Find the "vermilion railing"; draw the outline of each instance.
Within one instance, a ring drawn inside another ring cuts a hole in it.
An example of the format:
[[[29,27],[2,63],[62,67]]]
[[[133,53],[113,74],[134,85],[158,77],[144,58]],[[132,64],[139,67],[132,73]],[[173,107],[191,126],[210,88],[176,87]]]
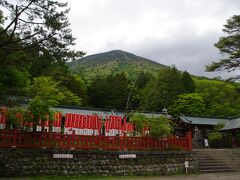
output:
[[[0,130],[0,148],[7,148],[11,147],[24,148],[59,148],[68,149],[75,148],[73,149],[94,150],[160,150],[171,147],[179,147],[189,151],[193,150],[192,149],[192,140],[190,132],[186,133],[186,137],[175,137],[159,139],[160,138],[142,137],[133,137],[121,136],[123,137],[115,136],[100,136],[78,135],[74,135],[76,134],[69,135],[57,133],[35,132],[12,131],[6,130]]]

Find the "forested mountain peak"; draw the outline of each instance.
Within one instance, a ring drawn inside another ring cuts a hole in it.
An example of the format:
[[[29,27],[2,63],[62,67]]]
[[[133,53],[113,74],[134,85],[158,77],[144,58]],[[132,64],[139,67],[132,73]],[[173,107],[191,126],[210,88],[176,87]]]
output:
[[[87,56],[77,60],[69,63],[70,68],[74,71],[79,73],[87,77],[108,76],[106,75],[118,73],[125,72],[130,78],[133,77],[136,72],[141,72],[141,71],[153,74],[160,69],[166,66],[148,59],[141,57],[125,51],[119,50],[112,50],[112,51],[100,53],[92,55]]]
[[[146,59],[145,59],[141,57],[140,57],[128,52],[120,50],[114,50],[106,52],[105,52],[92,55],[90,55],[86,57],[79,59],[79,61],[89,60],[92,61],[96,60],[100,60],[100,61],[104,59],[105,60],[110,60],[110,61],[114,59],[118,59],[127,60],[125,59],[132,60],[148,60]]]

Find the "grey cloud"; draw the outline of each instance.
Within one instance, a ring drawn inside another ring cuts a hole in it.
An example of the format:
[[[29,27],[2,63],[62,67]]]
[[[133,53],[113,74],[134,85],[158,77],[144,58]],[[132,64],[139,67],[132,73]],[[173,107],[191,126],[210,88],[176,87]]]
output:
[[[77,15],[82,12],[76,8],[72,8],[75,12],[70,13],[70,19],[74,35],[78,38],[77,42],[77,47],[84,50],[89,54],[99,53],[103,51],[108,51],[114,49],[121,49],[158,62],[163,64],[170,65],[174,64],[181,70],[186,70],[195,75],[202,75],[211,77],[220,75],[224,73],[205,73],[205,66],[213,61],[218,60],[220,56],[218,50],[213,45],[222,34],[222,26],[228,18],[235,14],[239,14],[240,1],[234,0],[193,0],[185,0],[181,1],[177,0],[130,0],[107,0],[103,1],[97,1],[89,6],[85,14]],[[149,28],[145,23],[144,19],[148,13],[153,16],[152,23]],[[81,5],[81,1],[70,0],[70,5],[76,7]],[[141,37],[133,36],[129,31],[136,28]],[[127,30],[118,34],[119,23],[124,26]],[[210,27],[202,27],[206,29],[200,33],[198,28],[205,25]],[[159,37],[156,33],[151,35],[151,28],[159,32]],[[203,25],[199,21],[206,21],[211,22]],[[165,32],[161,31],[166,27],[172,27],[173,28],[166,28]]]
[[[210,62],[215,61],[219,58],[218,51],[213,45],[217,40],[216,32],[211,32],[204,34],[200,35],[196,33],[194,29],[189,27],[184,27],[175,32],[171,37],[161,38],[149,37],[138,43],[133,43],[125,41],[109,41],[103,51],[111,47],[111,49],[121,49],[135,53],[135,54],[158,62],[162,64],[169,65],[174,65],[181,70],[186,70],[193,74],[198,75],[215,76],[217,73],[205,73],[205,65],[209,64]]]

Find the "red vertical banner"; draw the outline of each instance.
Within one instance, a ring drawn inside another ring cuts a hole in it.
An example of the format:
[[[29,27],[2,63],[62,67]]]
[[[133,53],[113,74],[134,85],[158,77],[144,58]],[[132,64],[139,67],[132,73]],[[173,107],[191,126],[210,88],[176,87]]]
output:
[[[122,117],[119,117],[119,122],[118,120],[119,125],[118,130],[119,131],[119,135],[123,135],[123,130],[122,132],[123,123],[122,125],[123,119]]]
[[[71,116],[70,124],[70,128],[73,128],[75,119],[75,114],[72,113]]]
[[[65,118],[65,127],[68,128],[69,124],[69,113],[66,113]]]
[[[3,119],[3,114],[0,113],[0,129],[6,129],[4,128]]]
[[[81,115],[79,113],[77,116],[77,124],[76,128],[80,129],[80,125]]]
[[[134,126],[131,122],[130,125],[130,131],[134,131]]]
[[[93,129],[93,125],[92,127],[93,123],[93,115],[89,115],[88,118],[89,116],[88,123],[88,129]]]
[[[54,120],[52,122],[52,132],[57,132],[58,118],[58,113],[56,113],[58,112],[54,113]]]
[[[71,126],[72,114],[70,113],[68,113],[67,123],[66,124],[67,126],[65,127],[70,128]]]
[[[108,123],[109,121],[109,130],[113,128],[114,126],[113,122],[114,124],[113,119],[110,115],[109,119]]]
[[[110,126],[110,122],[108,120],[108,116],[106,116],[105,123],[105,130],[108,134]]]
[[[114,129],[118,129],[118,118],[119,117],[115,116],[114,117],[115,126]]]
[[[83,115],[81,115],[80,120],[80,134],[83,135],[84,133],[84,122],[85,116]]]
[[[75,128],[78,129],[79,123],[79,114],[75,114]]]
[[[69,129],[71,129],[71,125],[72,115],[71,113],[67,113],[66,116],[65,124],[64,133],[69,134],[71,134],[71,130]]]
[[[120,125],[119,121],[119,117],[117,115],[116,118],[116,129],[119,130]]]
[[[101,134],[102,124],[102,116],[100,116],[98,122],[98,133]]]
[[[44,122],[44,126],[49,127],[49,120],[47,120]]]
[[[112,118],[113,124],[112,129],[116,129],[117,124],[116,117],[117,116],[112,116]]]
[[[91,127],[92,121],[91,123],[92,119],[92,116],[90,115],[88,115],[88,129],[92,129]]]
[[[58,127],[61,127],[62,117],[62,113],[59,112],[58,121]]]
[[[97,116],[98,115],[94,116],[94,121],[93,126],[94,130],[98,129],[98,121],[99,117]]]
[[[109,129],[114,129],[114,120],[113,116],[110,116],[109,121]]]
[[[72,133],[74,131],[75,134],[76,132],[76,116],[77,118],[76,114],[73,113],[72,116],[71,129]]]
[[[61,127],[61,123],[62,115],[60,112],[56,112],[54,115],[54,117],[53,126],[57,127]]]
[[[119,116],[118,119],[118,129],[121,130],[122,128],[122,117]]]
[[[44,131],[49,132],[49,115],[47,113],[46,117],[46,120],[44,122]],[[31,125],[30,124],[30,126],[31,126]]]
[[[83,120],[83,129],[86,129],[87,127],[87,115],[84,115]]]
[[[6,123],[6,117],[4,113],[5,112],[0,112],[0,129],[5,129]]]
[[[94,131],[95,127],[95,120],[96,116],[94,115],[92,115],[92,120],[91,124],[92,122],[91,129],[93,129]]]
[[[0,113],[0,124],[3,124],[3,114]]]
[[[83,129],[84,127],[84,115],[81,115],[80,118],[80,129]]]
[[[73,129],[75,132],[75,134],[78,134],[78,114],[74,114],[74,118]]]

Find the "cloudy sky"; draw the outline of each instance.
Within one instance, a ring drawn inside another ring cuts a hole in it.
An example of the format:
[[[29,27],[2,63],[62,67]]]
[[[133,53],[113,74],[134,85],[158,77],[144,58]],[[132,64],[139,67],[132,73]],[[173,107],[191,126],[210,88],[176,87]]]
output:
[[[69,16],[74,36],[77,38],[76,45],[76,49],[85,51],[89,55],[102,52],[118,49],[130,52],[135,54],[158,62],[167,65],[174,65],[181,70],[186,70],[193,74],[213,77],[219,75],[216,73],[205,73],[205,66],[220,57],[219,52],[213,45],[223,34],[222,29],[227,19],[233,15],[240,14],[240,0],[68,0],[71,9]]]

